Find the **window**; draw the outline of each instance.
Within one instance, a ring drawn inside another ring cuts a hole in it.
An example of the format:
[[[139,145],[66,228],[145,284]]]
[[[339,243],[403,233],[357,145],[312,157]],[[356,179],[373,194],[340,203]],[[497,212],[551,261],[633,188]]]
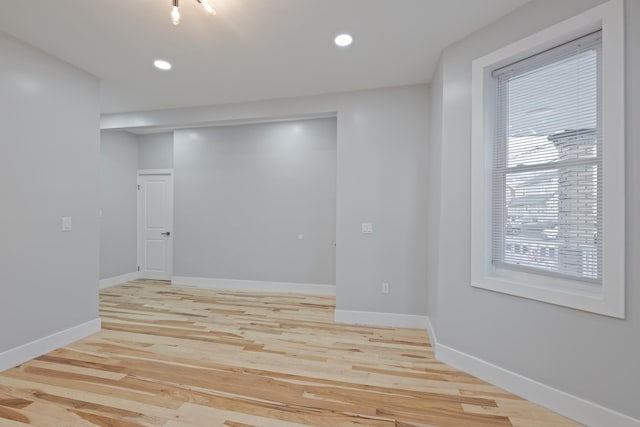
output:
[[[601,86],[601,31],[594,33],[494,71],[491,76],[496,80],[496,125],[493,168],[492,263],[499,267],[533,270],[540,274],[552,274],[602,284],[602,182],[600,178],[602,167],[601,130],[600,121],[601,105],[599,93]]]
[[[473,65],[473,94],[472,273],[471,282],[473,286],[618,317],[624,317],[624,120],[622,3],[616,0],[602,5],[475,61]]]

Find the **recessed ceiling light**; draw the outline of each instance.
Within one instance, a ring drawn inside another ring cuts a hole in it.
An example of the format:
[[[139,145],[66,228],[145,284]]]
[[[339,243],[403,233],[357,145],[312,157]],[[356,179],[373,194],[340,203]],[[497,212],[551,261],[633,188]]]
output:
[[[154,66],[159,69],[162,70],[170,70],[172,67],[172,65],[168,62],[164,60],[155,60],[154,62]]]
[[[348,46],[352,43],[353,39],[351,35],[347,34],[341,34],[337,36],[336,36],[334,40],[335,44],[340,47],[344,47]]]

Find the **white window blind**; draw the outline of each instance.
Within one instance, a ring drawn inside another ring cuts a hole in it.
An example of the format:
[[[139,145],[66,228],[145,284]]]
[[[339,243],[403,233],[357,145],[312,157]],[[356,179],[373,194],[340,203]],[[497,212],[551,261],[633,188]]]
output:
[[[565,277],[602,284],[602,152],[600,95],[602,38],[599,31],[494,71],[497,90],[496,140],[494,145],[492,225],[492,261],[495,266]]]

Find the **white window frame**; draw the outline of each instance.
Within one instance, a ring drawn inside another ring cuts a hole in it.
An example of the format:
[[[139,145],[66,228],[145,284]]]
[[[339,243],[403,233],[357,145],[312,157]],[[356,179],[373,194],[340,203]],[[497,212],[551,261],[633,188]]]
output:
[[[472,160],[471,286],[619,318],[625,318],[625,173],[624,44],[624,6],[622,0],[612,0],[473,61],[472,68]],[[492,159],[496,117],[495,80],[491,75],[492,71],[600,29],[602,30],[602,75],[603,199],[603,280],[601,285],[540,274],[497,268],[491,262],[492,214]]]

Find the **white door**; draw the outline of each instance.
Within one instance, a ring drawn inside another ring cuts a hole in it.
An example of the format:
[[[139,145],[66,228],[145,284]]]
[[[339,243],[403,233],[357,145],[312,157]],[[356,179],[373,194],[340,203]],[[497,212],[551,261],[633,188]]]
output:
[[[139,278],[162,280],[170,280],[172,275],[173,219],[173,175],[168,171],[166,174],[139,174],[138,181],[138,248]]]

